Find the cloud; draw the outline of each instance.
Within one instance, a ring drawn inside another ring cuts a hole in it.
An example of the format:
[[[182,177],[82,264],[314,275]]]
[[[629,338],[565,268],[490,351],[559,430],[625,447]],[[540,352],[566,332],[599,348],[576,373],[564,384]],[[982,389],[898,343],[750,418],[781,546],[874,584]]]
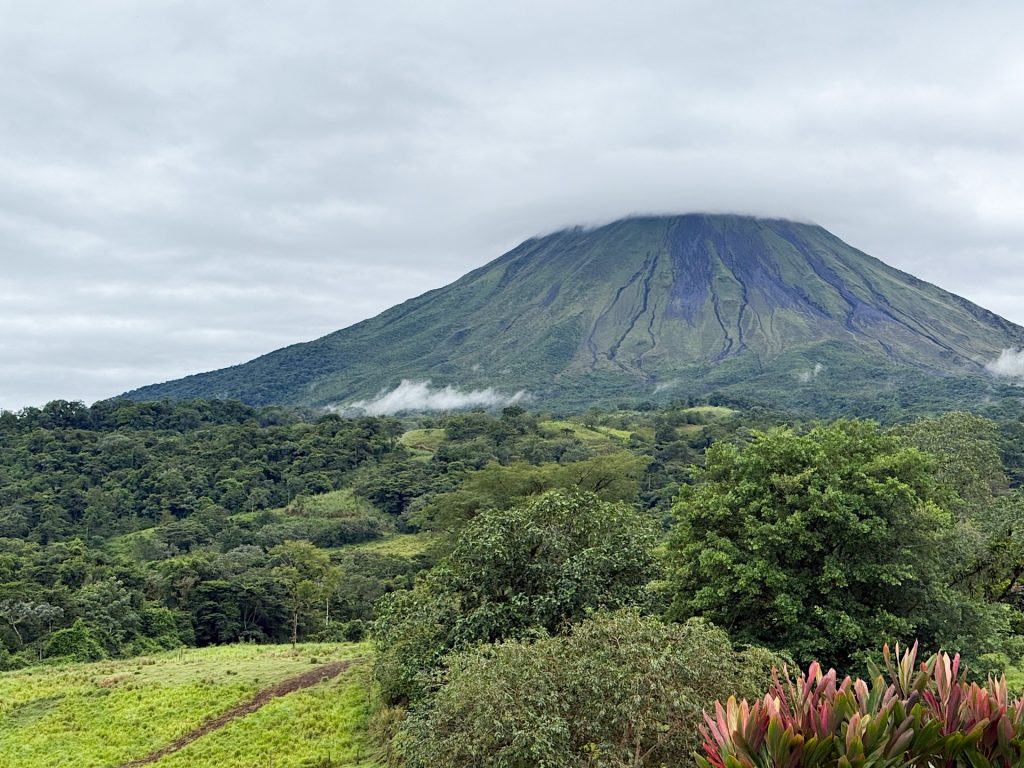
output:
[[[611,1],[500,4],[453,0],[439,14],[433,4],[402,0],[391,3],[107,2],[6,3],[0,28],[0,68],[18,75],[0,79],[0,241],[4,245],[1,280],[0,324],[24,338],[0,337],[0,407],[17,407],[54,398],[94,400],[159,380],[232,364],[353,324],[492,260],[525,238],[566,225],[605,222],[633,212],[734,211],[812,219],[869,253],[1023,323],[1024,201],[1024,56],[1019,41],[1024,5],[1004,2],[977,9],[963,3],[715,3],[704,0],[650,0],[643,11]],[[77,372],[90,366],[118,374],[85,379]],[[87,332],[69,313],[103,321]],[[59,375],[30,374],[54,364]]]
[[[678,386],[683,382],[679,379],[674,379],[663,382],[659,382],[655,387],[652,394],[658,394]]]
[[[453,410],[475,407],[493,407],[511,405],[528,399],[527,391],[522,390],[510,395],[498,391],[490,387],[480,390],[462,391],[451,385],[441,388],[431,388],[431,381],[413,381],[403,379],[395,389],[389,392],[382,392],[373,400],[360,400],[332,408],[340,412],[361,412],[371,416],[390,415],[403,412]]]
[[[997,377],[1014,378],[1024,382],[1024,349],[1010,348],[1002,351],[998,358],[990,362],[985,366],[988,371]]]
[[[809,383],[826,370],[825,366],[817,362],[812,369],[799,373],[797,377],[801,383]]]

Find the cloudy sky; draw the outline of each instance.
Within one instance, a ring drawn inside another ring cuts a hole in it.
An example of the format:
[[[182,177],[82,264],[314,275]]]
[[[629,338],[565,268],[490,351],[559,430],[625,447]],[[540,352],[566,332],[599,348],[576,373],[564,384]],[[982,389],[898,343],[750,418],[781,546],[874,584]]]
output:
[[[92,401],[141,385],[227,365],[349,325],[489,261],[527,237],[574,223],[598,223],[636,212],[732,211],[814,220],[863,250],[1024,324],[1024,4],[1007,2],[554,2],[348,2],[0,0],[0,408],[16,409],[58,398]]]

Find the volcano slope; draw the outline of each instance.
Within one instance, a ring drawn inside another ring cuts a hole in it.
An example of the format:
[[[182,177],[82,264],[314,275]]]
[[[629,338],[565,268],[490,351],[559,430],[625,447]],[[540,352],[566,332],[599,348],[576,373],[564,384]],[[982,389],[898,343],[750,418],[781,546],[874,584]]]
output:
[[[542,407],[558,408],[710,395],[826,412],[881,413],[889,407],[931,409],[962,407],[1013,394],[1005,384],[993,379],[984,368],[1004,350],[1024,345],[1024,329],[966,300],[884,264],[815,225],[731,215],[690,215],[629,218],[593,229],[575,228],[532,239],[449,285],[410,300],[375,317],[310,342],[286,347],[241,365],[128,392],[132,399],[236,398],[251,404],[334,406],[370,399],[408,379],[472,391],[494,386],[507,393],[524,390]]]

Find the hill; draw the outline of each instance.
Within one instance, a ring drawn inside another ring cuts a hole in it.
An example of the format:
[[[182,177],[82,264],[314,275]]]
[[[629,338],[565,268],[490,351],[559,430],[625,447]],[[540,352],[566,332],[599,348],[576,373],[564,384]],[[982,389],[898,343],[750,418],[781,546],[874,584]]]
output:
[[[844,409],[870,413],[880,398],[962,405],[989,397],[997,386],[985,368],[1005,350],[1024,345],[1024,329],[962,298],[896,270],[850,246],[819,226],[775,219],[696,214],[679,216],[630,218],[594,229],[575,228],[530,240],[452,284],[406,302],[368,320],[308,343],[287,347],[238,366],[128,392],[130,399],[236,398],[248,403],[329,406],[359,405],[373,412],[415,407],[438,393],[412,381],[450,388],[439,404],[501,402],[521,392],[548,407],[578,407],[595,403],[707,396],[710,392],[821,411]],[[384,402],[375,398],[405,382],[404,388]]]
[[[43,768],[71,765],[92,768],[138,764],[200,768],[239,768],[257,765],[290,766],[371,766],[364,743],[368,696],[361,668],[348,665],[368,652],[367,646],[336,644],[288,646],[234,646],[178,651],[117,661],[34,668],[0,674],[0,767]]]

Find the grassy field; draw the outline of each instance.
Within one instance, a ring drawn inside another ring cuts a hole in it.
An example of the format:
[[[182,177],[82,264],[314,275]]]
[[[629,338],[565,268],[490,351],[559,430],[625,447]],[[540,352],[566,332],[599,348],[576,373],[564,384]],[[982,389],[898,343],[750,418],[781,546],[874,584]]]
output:
[[[379,539],[343,546],[335,551],[360,551],[395,557],[402,557],[411,559],[427,553],[433,545],[442,538],[434,533],[425,531],[417,533],[398,533],[388,534]]]
[[[604,453],[618,450],[628,442],[631,432],[603,426],[596,426],[590,427],[570,420],[552,420],[543,422],[540,425],[550,433],[563,432],[577,438],[585,444],[587,448],[598,453]]]
[[[402,435],[400,442],[411,451],[413,455],[424,460],[429,460],[437,450],[445,436],[445,429],[433,428],[431,429],[412,429]]]
[[[180,651],[120,661],[33,668],[0,674],[0,768],[114,767],[156,751],[215,716],[250,700],[260,691],[331,662],[364,659],[370,652],[366,644],[307,644],[296,647],[243,645]],[[199,768],[334,766],[371,766],[364,741],[367,704],[365,665],[357,663],[335,678],[272,700],[262,708],[200,738],[180,751],[162,758],[151,765]]]

